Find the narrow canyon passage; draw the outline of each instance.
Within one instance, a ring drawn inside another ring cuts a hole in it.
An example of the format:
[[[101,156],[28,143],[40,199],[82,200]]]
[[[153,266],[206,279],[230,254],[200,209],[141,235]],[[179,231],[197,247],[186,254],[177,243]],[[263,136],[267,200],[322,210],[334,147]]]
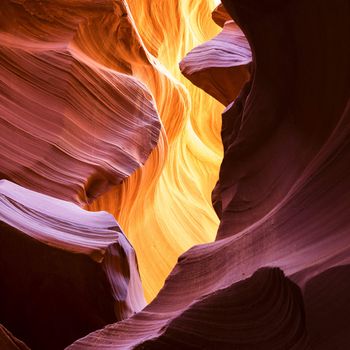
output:
[[[213,241],[217,231],[219,221],[211,202],[211,193],[218,179],[219,167],[222,161],[221,124],[221,116],[224,106],[193,84],[180,73],[179,62],[189,51],[210,39],[220,32],[221,28],[211,20],[211,15],[216,3],[211,0],[173,0],[169,1],[127,0],[128,7],[122,10],[127,12],[126,23],[121,23],[118,32],[124,27],[128,48],[123,53],[131,67],[131,74],[139,79],[148,86],[154,97],[163,126],[160,141],[143,168],[138,170],[122,184],[101,196],[87,208],[91,210],[106,210],[114,214],[136,251],[146,299],[151,301],[163,285],[166,277],[174,266],[179,256],[195,244]],[[140,62],[135,53],[137,47],[142,45],[147,59]],[[128,41],[130,33],[134,40]],[[116,38],[111,34],[111,40]]]
[[[0,6],[0,350],[346,350],[350,347],[350,0],[155,0],[2,0]]]

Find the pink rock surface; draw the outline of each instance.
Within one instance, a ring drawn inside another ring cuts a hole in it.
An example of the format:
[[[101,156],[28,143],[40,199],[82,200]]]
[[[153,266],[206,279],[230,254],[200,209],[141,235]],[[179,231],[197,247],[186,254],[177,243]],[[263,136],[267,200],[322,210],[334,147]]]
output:
[[[77,338],[109,323],[126,318],[141,310],[145,304],[134,251],[113,217],[105,212],[88,212],[73,204],[31,191],[5,180],[0,180],[0,311],[0,321],[17,336],[34,349],[61,349]]]
[[[156,144],[159,136],[160,123],[152,97],[145,86],[135,78],[119,73],[94,60],[79,48],[78,42],[84,39],[82,23],[89,23],[97,16],[113,15],[114,7],[112,1],[89,2],[84,0],[73,2],[62,0],[47,2],[28,0],[18,1],[4,0],[1,6],[0,17],[0,154],[0,176],[31,189],[81,204],[86,204],[104,192],[112,185],[118,184],[143,164]],[[65,10],[69,4],[69,15]]]
[[[251,60],[251,53],[249,45],[243,33],[233,20],[225,22],[222,32],[211,40],[193,49],[187,55],[180,63],[181,72],[193,83],[205,91],[226,106],[236,98],[244,84],[249,80],[250,76],[249,68]]]
[[[131,318],[93,333],[71,345],[68,349],[218,349],[309,349],[326,350],[350,348],[350,287],[349,283],[350,249],[350,144],[350,91],[349,2],[321,0],[316,5],[314,1],[241,0],[225,0],[225,7],[248,38],[253,54],[252,80],[244,86],[239,96],[224,112],[222,134],[225,153],[215,194],[215,207],[222,220],[215,242],[194,247],[182,255],[156,299],[141,312]],[[278,322],[272,330],[267,328],[274,322]]]

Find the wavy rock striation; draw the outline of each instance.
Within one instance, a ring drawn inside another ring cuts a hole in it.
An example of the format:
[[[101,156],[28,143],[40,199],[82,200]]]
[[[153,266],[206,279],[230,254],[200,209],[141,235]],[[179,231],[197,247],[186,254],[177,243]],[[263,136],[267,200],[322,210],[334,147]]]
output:
[[[219,167],[222,159],[222,146],[220,138],[222,105],[195,86],[181,74],[178,65],[179,59],[194,47],[204,42],[217,34],[219,30],[218,26],[210,20],[214,0],[193,1],[183,0],[130,0],[115,2],[115,10],[112,17],[96,17],[94,21],[86,25],[79,40],[79,47],[96,60],[114,70],[133,75],[147,86],[154,97],[163,126],[157,146],[145,164],[122,183],[101,196],[88,206],[88,210],[106,210],[113,213],[135,248],[140,264],[140,271],[147,301],[153,299],[163,285],[164,281],[176,262],[178,256],[195,244],[211,241],[215,238],[219,222],[211,203],[211,191],[218,178]],[[171,12],[171,16],[164,15]]]
[[[249,80],[250,76],[249,70],[251,59],[251,53],[249,45],[243,33],[234,21],[229,20],[224,23],[222,32],[211,40],[201,45],[196,47],[191,51],[187,55],[180,63],[181,72],[194,84],[202,89],[226,106],[230,104],[237,96],[245,83]],[[236,83],[232,84],[233,80]]]
[[[27,188],[82,205],[91,210],[106,210],[114,215],[137,251],[147,299],[152,299],[160,289],[179,255],[195,244],[214,240],[219,221],[211,205],[211,190],[217,180],[222,154],[220,135],[222,105],[197,88],[181,75],[177,62],[185,53],[216,34],[219,30],[214,22],[208,21],[214,0],[207,0],[194,4],[186,0],[158,1],[85,0],[69,1],[5,0],[1,2],[0,19],[0,130],[2,137],[0,141],[0,178],[6,178]],[[165,11],[172,13],[171,19],[163,20]],[[161,126],[157,114],[161,117]]]
[[[91,213],[83,210],[76,205],[28,190],[5,180],[0,180],[0,321],[13,332],[34,349],[61,349],[79,337],[112,322],[127,318],[144,307],[145,303],[134,250],[112,216],[104,212]]]
[[[244,87],[235,101],[228,106],[223,115],[222,137],[224,146],[224,158],[220,171],[220,178],[215,190],[215,207],[221,218],[216,242],[197,246],[183,254],[155,300],[141,312],[129,319],[106,327],[74,343],[67,349],[160,349],[164,348],[203,349],[221,348],[318,350],[345,349],[350,347],[349,297],[350,232],[350,169],[350,91],[349,2],[344,0],[334,2],[320,0],[315,11],[315,1],[239,0],[224,0],[225,7],[247,37],[253,53],[252,79]],[[274,321],[279,325],[269,329]]]
[[[95,17],[104,18],[113,15],[114,6],[112,1],[104,1],[94,4],[85,0],[73,2],[59,0],[48,3],[30,0],[17,1],[5,0],[0,11],[0,87],[0,132],[2,136],[0,143],[0,175],[28,188],[81,204],[89,203],[112,186],[118,184],[143,164],[155,146],[159,136],[160,123],[152,97],[145,86],[135,78],[121,74],[93,59],[86,48],[86,53],[78,45],[85,38],[84,24],[94,22]],[[70,10],[68,16],[65,10],[68,5]]]
[[[249,278],[205,296],[194,302],[181,314],[161,330],[162,334],[156,338],[138,345],[135,349],[209,349],[219,348],[225,350],[236,349],[274,349],[307,348],[308,340],[305,325],[305,317],[302,296],[299,288],[292,282],[286,278],[280,269],[264,268],[258,270]]]

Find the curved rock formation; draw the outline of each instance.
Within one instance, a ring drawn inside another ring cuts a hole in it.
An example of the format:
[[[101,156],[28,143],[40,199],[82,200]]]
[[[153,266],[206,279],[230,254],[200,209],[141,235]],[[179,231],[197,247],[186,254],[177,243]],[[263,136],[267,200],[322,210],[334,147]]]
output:
[[[226,106],[228,105],[236,98],[243,86],[250,78],[249,68],[251,60],[251,53],[249,45],[244,35],[235,22],[230,20],[225,22],[222,32],[211,40],[201,45],[194,48],[180,63],[181,72],[193,83],[205,91]]]
[[[212,19],[218,26],[223,27],[226,22],[232,20],[231,16],[228,13],[223,5],[223,4],[220,3],[214,10],[212,13]]]
[[[84,22],[93,22],[95,17],[102,18],[113,14],[114,7],[113,2],[108,0],[94,4],[84,0],[72,3],[64,0],[59,0],[48,3],[31,0],[16,1],[4,0],[0,14],[0,74],[1,80],[0,103],[0,132],[2,136],[0,143],[0,175],[28,188],[81,204],[89,203],[112,186],[118,184],[143,164],[156,144],[159,136],[160,123],[151,95],[143,84],[135,78],[121,74],[94,60],[88,52],[83,52],[78,45],[84,34]],[[67,5],[71,9],[68,17],[64,11]]]
[[[336,348],[345,349],[349,347],[348,297],[350,290],[347,275],[350,264],[350,169],[350,91],[349,2],[344,0],[334,2],[320,0],[315,11],[315,1],[237,0],[224,0],[225,7],[244,32],[251,46],[253,55],[252,79],[243,89],[238,97],[224,112],[222,135],[225,152],[218,184],[215,190],[216,208],[222,219],[215,242],[194,247],[182,255],[156,299],[140,313],[131,318],[93,333],[73,344],[67,349],[159,349],[163,348],[204,349],[220,348],[219,335],[226,341],[223,348],[263,349],[330,350]],[[265,309],[264,298],[252,297],[257,303],[252,305],[250,299],[240,299],[240,287],[253,285],[263,266],[277,267],[283,270],[288,279],[270,279],[271,291],[267,300],[276,300],[263,315],[268,320],[270,314],[275,322],[281,316],[280,326],[289,325],[279,334],[265,328],[260,335],[266,341],[276,336],[274,343],[252,344],[260,330],[259,326],[245,328],[244,317],[259,320],[255,313]],[[282,301],[280,306],[277,290],[288,297],[290,308]],[[236,325],[241,326],[233,338],[224,338],[226,329],[236,332]],[[245,313],[230,313],[234,304]],[[305,306],[305,319],[303,313],[303,301]]]
[[[305,317],[302,296],[299,288],[285,277],[282,271],[278,269],[266,268],[257,271],[249,278],[205,296],[191,304],[188,309],[161,329],[161,334],[154,339],[145,342],[135,347],[135,349],[215,349],[230,350],[235,348],[240,349],[308,349],[308,339],[305,327]]]
[[[29,348],[22,342],[16,338],[4,327],[0,324],[0,348],[3,350],[29,350]]]
[[[350,244],[350,55],[349,0],[331,1],[225,0],[212,16],[225,29],[210,42],[194,49],[204,39],[203,28],[215,35],[214,23],[206,24],[210,1],[90,0],[67,1],[5,0],[0,13],[1,104],[0,143],[4,156],[0,161],[2,175],[40,191],[83,204],[105,192],[89,209],[105,208],[117,215],[140,250],[148,299],[152,298],[179,250],[210,238],[218,222],[211,207],[209,194],[220,158],[220,144],[217,138],[219,123],[214,117],[220,105],[182,79],[176,62],[192,49],[181,65],[187,77],[227,106],[222,117],[221,132],[224,154],[219,180],[213,192],[213,204],[221,222],[214,242],[195,246],[182,255],[157,296],[145,309],[135,254],[113,217],[105,212],[89,213],[71,203],[34,192],[2,179],[0,185],[0,322],[35,349],[60,349],[83,336],[66,349],[175,349],[328,350],[350,348],[349,292]],[[126,177],[145,160],[157,140],[160,128],[160,140],[144,166],[118,186],[105,191]],[[4,328],[0,327],[0,343],[21,346]],[[148,89],[152,92],[162,121],[161,127]],[[97,115],[100,124],[91,125],[90,120]],[[91,134],[91,139],[82,138],[82,131]],[[244,34],[252,51],[252,63]]]
[[[80,204],[91,210],[106,210],[115,215],[138,253],[142,278],[145,282],[145,293],[148,300],[152,299],[159,290],[179,255],[193,245],[213,240],[219,223],[211,204],[211,190],[217,180],[222,154],[220,135],[222,105],[207,96],[183,77],[178,68],[178,59],[195,46],[217,34],[218,27],[208,20],[213,6],[212,0],[203,1],[194,5],[186,0],[161,1],[81,0],[72,2],[67,0],[40,1],[34,0],[3,0],[0,15],[1,103],[0,132],[5,135],[0,141],[0,147],[3,157],[0,161],[0,176],[37,191]],[[148,90],[153,94],[162,123],[161,128]],[[174,13],[170,20],[153,21],[154,18],[162,18],[165,10]],[[148,156],[148,163],[140,168]],[[158,139],[157,147],[150,153]]]
[[[5,180],[0,180],[0,321],[13,332],[34,349],[61,349],[77,338],[109,323],[129,317],[144,307],[145,303],[134,250],[112,216],[104,212],[93,213],[85,211],[73,204],[28,190]]]
[[[312,7],[310,0],[300,4],[287,3],[278,6],[272,1],[266,1],[267,5],[252,10],[256,1],[250,1],[245,5],[227,3],[226,8],[236,14],[237,21],[241,26],[250,42],[255,59],[253,83],[243,91],[238,100],[224,112],[222,133],[224,148],[224,160],[221,166],[219,186],[222,202],[222,214],[218,237],[221,238],[238,232],[265,218],[277,206],[289,200],[310,177],[313,172],[325,162],[328,154],[337,151],[328,144],[334,142],[342,142],[343,135],[338,135],[338,131],[346,121],[349,95],[349,49],[344,41],[337,43],[327,33],[347,33],[348,26],[345,13],[348,5],[341,1],[335,6],[333,15],[329,17],[323,8],[316,16],[311,15]],[[323,29],[324,37],[308,30],[309,23]],[[343,73],[339,75],[331,72],[334,65]],[[328,16],[328,24],[324,29],[320,23]],[[331,56],[334,51],[342,52],[341,58]],[[316,58],[318,63],[313,63]],[[327,4],[326,0],[321,3]]]
[[[89,54],[112,69],[121,71],[123,61],[124,73],[131,74],[143,82],[152,91],[163,126],[157,147],[152,153],[146,164],[121,184],[99,198],[88,206],[89,210],[106,210],[113,213],[136,250],[140,266],[140,271],[147,300],[152,300],[163,285],[164,281],[176,262],[178,256],[195,244],[212,241],[215,237],[219,222],[211,203],[211,191],[217,180],[222,156],[222,147],[220,139],[221,115],[224,106],[196,87],[181,74],[178,65],[179,60],[194,47],[216,35],[220,28],[210,20],[211,12],[214,6],[212,0],[197,1],[179,0],[129,0],[116,2],[115,17],[108,19],[97,19],[84,29],[85,40],[79,40],[79,48],[89,47]],[[165,13],[171,13],[171,17],[165,17]]]

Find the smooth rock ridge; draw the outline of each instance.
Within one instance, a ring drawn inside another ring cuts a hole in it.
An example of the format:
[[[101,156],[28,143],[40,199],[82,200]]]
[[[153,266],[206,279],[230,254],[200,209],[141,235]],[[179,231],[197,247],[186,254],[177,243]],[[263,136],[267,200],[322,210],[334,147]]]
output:
[[[230,104],[236,98],[243,86],[250,78],[250,65],[252,58],[250,47],[248,42],[243,33],[236,23],[232,19],[226,21],[223,25],[223,30],[215,37],[211,40],[201,45],[196,47],[185,56],[180,63],[180,69],[183,75],[187,77],[192,83],[201,88],[220,102],[226,106]]]
[[[0,320],[8,329],[34,349],[59,349],[81,336],[108,323],[127,318],[142,309],[145,305],[135,252],[113,217],[105,212],[87,212],[74,204],[31,191],[5,180],[0,180]]]

